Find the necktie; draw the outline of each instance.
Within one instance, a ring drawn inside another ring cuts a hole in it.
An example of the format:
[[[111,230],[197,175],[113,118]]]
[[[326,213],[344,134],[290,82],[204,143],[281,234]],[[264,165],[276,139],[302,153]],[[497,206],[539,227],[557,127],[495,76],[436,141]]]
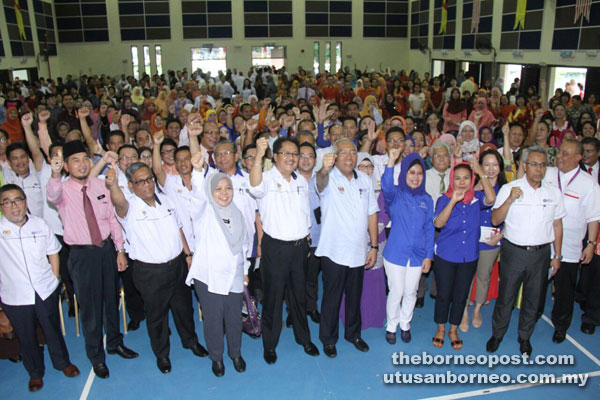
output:
[[[82,187],[83,196],[83,200],[84,212],[93,245],[100,246],[102,241],[102,236],[96,218],[91,201],[87,195],[87,186]]]
[[[588,169],[589,174],[592,174],[593,169],[594,168],[590,167]]]
[[[209,159],[209,165],[210,167],[215,168],[215,163],[213,155],[213,151],[208,151]]]
[[[440,178],[441,178],[440,185],[440,194],[445,193],[446,189],[444,180],[445,176],[445,172],[444,174],[439,174]]]

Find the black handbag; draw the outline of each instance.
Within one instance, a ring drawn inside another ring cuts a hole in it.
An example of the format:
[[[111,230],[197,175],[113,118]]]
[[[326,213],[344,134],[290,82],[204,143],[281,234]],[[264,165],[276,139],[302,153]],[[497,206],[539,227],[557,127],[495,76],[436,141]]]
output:
[[[262,332],[261,316],[258,311],[256,299],[250,295],[246,285],[244,288],[244,296],[243,300],[246,306],[247,314],[242,313],[242,330],[246,333],[253,338],[259,338]]]

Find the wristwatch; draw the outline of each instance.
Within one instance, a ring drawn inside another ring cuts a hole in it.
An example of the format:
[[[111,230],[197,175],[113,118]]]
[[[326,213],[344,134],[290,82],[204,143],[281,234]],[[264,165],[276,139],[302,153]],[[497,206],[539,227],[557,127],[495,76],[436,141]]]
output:
[[[379,250],[379,246],[378,245],[376,246],[371,245],[370,248],[372,249]]]
[[[592,244],[594,246],[596,246],[597,242],[595,241],[587,240],[587,245]]]
[[[188,254],[189,253],[184,253],[187,259],[188,256],[189,257],[193,257],[194,253],[195,252],[191,252]]]
[[[559,259],[557,260],[562,261],[563,257],[562,255],[559,257],[558,257],[555,255],[554,254],[553,260],[555,259]]]

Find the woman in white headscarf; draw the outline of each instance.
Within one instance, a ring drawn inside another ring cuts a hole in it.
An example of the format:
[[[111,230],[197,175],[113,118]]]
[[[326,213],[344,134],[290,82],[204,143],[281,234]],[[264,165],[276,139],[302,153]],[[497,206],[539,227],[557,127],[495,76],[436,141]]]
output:
[[[458,143],[461,143],[462,155],[462,160],[468,162],[479,153],[480,144],[479,140],[476,134],[476,126],[472,121],[466,120],[461,123],[459,127],[459,132],[457,138]]]
[[[248,280],[247,274],[249,263],[246,258],[247,251],[245,224],[242,214],[233,202],[233,186],[230,178],[224,173],[211,174],[205,181],[203,172],[199,172],[203,167],[202,153],[197,153],[192,161],[195,170],[192,176],[193,193],[199,202],[195,215],[199,218],[196,225],[200,239],[195,250],[195,255],[186,280],[187,285],[193,284],[203,311],[204,333],[209,355],[212,361],[212,371],[218,377],[224,374],[223,354],[224,348],[223,334],[227,337],[228,353],[237,372],[245,372],[246,365],[241,353],[242,324],[241,320],[243,292]]]

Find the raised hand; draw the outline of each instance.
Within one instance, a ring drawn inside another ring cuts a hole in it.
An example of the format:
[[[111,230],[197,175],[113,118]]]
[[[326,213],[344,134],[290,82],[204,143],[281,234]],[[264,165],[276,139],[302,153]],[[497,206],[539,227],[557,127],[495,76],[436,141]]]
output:
[[[268,147],[268,140],[266,137],[262,137],[258,139],[257,139],[256,143],[257,151],[256,160],[262,160],[265,154]]]
[[[155,132],[153,136],[154,144],[158,146],[160,146],[162,143],[164,139],[164,134],[163,130],[162,130]]]
[[[58,155],[53,157],[50,161],[50,164],[52,173],[52,177],[56,178],[60,176],[63,168],[64,162],[62,155]]]
[[[42,110],[38,115],[39,122],[42,123],[47,123],[45,122],[49,119],[51,115],[49,111],[47,110]]]
[[[199,120],[196,120],[189,122],[186,124],[188,132],[189,137],[196,137],[201,135],[203,131],[203,125]]]
[[[378,134],[376,130],[376,125],[375,121],[371,120],[368,125],[368,132],[367,136],[370,141],[372,142],[376,140],[378,135]]]
[[[471,168],[481,179],[485,174],[485,173],[477,158],[473,157],[472,159],[471,157],[470,164]]]
[[[109,189],[114,186],[118,183],[117,171],[117,167],[115,162],[114,162],[112,163],[111,164],[112,168],[108,169],[105,174],[105,184],[108,189]]]
[[[258,126],[258,121],[252,118],[245,122],[246,128],[249,133],[251,133],[255,132]]]
[[[509,197],[513,202],[518,199],[522,197],[523,193],[522,189],[519,187],[516,186],[511,189],[511,191]]]
[[[293,123],[294,121],[294,116],[286,115],[283,118],[283,128],[285,129],[289,129]]]
[[[90,110],[86,107],[80,107],[76,112],[77,115],[79,119],[83,119],[88,117],[90,113]]]
[[[25,127],[31,127],[33,121],[33,117],[31,113],[29,112],[28,112],[21,117],[21,122],[24,128]]]
[[[329,153],[324,155],[323,159],[322,170],[327,173],[331,171],[335,163],[337,156],[335,153]]]
[[[118,154],[112,151],[108,151],[103,155],[102,160],[107,164],[112,164],[117,162],[118,160]]]
[[[198,171],[202,171],[204,169],[205,159],[204,154],[204,150],[201,149],[201,151],[194,154],[191,158],[191,162],[194,169]]]
[[[451,200],[455,203],[457,203],[463,200],[465,195],[465,192],[461,190],[456,190],[456,188],[453,192]]]

